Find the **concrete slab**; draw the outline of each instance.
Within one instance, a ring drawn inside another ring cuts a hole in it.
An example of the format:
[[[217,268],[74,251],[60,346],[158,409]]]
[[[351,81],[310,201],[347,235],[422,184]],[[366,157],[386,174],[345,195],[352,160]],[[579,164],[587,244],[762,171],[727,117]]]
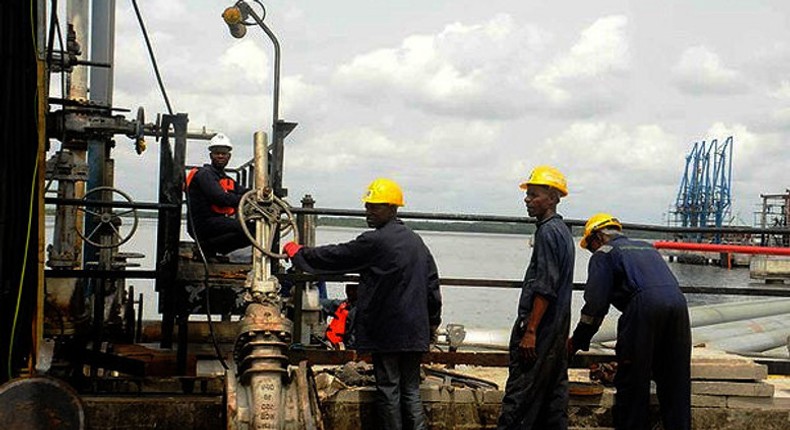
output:
[[[786,376],[770,375],[765,382],[769,383],[775,387],[774,398],[790,398],[790,378]]]
[[[774,386],[770,384],[761,382],[740,382],[718,381],[692,381],[691,388],[692,394],[705,395],[731,396],[752,397],[771,397],[774,392]]]
[[[483,392],[483,402],[493,404],[501,404],[502,400],[504,396],[504,391],[500,390],[491,390]]]
[[[727,407],[737,409],[747,409],[770,410],[779,410],[788,411],[790,408],[790,399],[785,398],[757,397],[736,397],[727,397]]]
[[[790,279],[790,257],[782,256],[754,255],[749,265],[750,275],[751,279],[782,280]]]
[[[725,396],[704,395],[692,394],[691,397],[691,403],[692,407],[718,407],[722,408],[727,407],[727,397]]]
[[[767,366],[756,364],[752,362],[742,362],[725,360],[705,359],[692,361],[691,368],[691,380],[731,380],[760,381],[765,379],[768,374]]]

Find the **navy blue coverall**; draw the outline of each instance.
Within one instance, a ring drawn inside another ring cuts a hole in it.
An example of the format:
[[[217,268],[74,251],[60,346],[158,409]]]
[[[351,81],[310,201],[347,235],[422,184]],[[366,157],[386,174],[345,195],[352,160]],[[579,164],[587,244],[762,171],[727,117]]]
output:
[[[588,350],[590,341],[608,311],[610,303],[622,313],[618,321],[616,352],[618,364],[615,380],[616,392],[614,416],[616,430],[648,430],[651,374],[656,383],[663,427],[668,430],[686,430],[690,428],[690,365],[691,339],[687,303],[675,277],[661,256],[649,243],[629,239],[624,236],[616,236],[597,250],[589,261],[587,282],[584,295],[585,301],[580,321],[574,332],[572,340],[575,349]]]
[[[509,347],[510,353],[509,373],[497,429],[531,429],[542,430],[567,429],[568,382],[566,341],[569,334],[575,251],[570,228],[564,223],[561,216],[555,215],[538,223],[534,238],[534,246],[523,284],[518,309],[518,317],[512,330]],[[538,358],[534,363],[528,363],[519,347],[519,343],[524,334],[536,293],[550,300],[537,331],[536,349]]]
[[[187,187],[188,208],[190,212],[188,218],[188,233],[195,239],[199,240],[207,254],[212,255],[217,252],[223,254],[251,245],[236,216],[231,216],[214,211],[211,206],[227,207],[236,208],[243,195],[248,190],[238,185],[234,180],[234,188],[230,191],[225,191],[220,184],[221,179],[231,179],[224,171],[218,169],[210,164],[204,164],[193,176]]]
[[[303,248],[291,259],[295,266],[307,272],[320,274],[339,273],[360,273],[355,320],[355,348],[360,352],[372,352],[377,392],[377,410],[383,429],[426,429],[425,415],[419,392],[421,355],[428,351],[432,327],[441,323],[441,298],[437,268],[430,252],[419,236],[396,218],[376,229],[367,231],[348,243]]]

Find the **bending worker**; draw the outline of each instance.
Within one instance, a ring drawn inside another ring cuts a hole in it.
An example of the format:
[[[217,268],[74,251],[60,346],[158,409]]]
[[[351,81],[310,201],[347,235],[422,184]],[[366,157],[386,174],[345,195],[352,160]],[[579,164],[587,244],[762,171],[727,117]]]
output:
[[[237,207],[246,189],[240,186],[226,174],[225,169],[231,157],[232,145],[230,138],[219,132],[211,140],[209,146],[211,164],[205,164],[201,167],[192,169],[188,174],[186,180],[186,187],[188,203],[188,232],[201,246],[207,256],[211,257],[218,253],[223,254],[251,245],[245,234],[236,215]]]
[[[377,396],[377,411],[382,429],[425,429],[427,426],[419,389],[421,355],[428,351],[430,339],[441,321],[441,299],[437,268],[429,250],[418,235],[397,218],[398,207],[403,206],[403,192],[393,180],[378,178],[371,183],[364,198],[367,225],[373,229],[346,243],[308,248],[292,242],[286,243],[284,250],[296,267],[311,273],[359,273],[360,277],[354,329],[356,350],[372,353]]]
[[[592,336],[596,333],[611,303],[622,312],[618,322],[616,353],[618,365],[614,381],[616,388],[614,415],[616,430],[646,430],[650,428],[648,424],[651,374],[656,383],[663,429],[688,430],[691,424],[690,399],[690,365],[691,339],[687,304],[675,277],[659,253],[647,242],[632,240],[623,235],[621,223],[610,214],[600,213],[590,217],[585,226],[584,236],[580,245],[593,253],[589,263],[581,318],[568,343],[571,355],[580,350],[588,350]]]
[[[511,334],[509,345],[510,354],[509,373],[497,429],[565,430],[567,426],[568,384],[566,343],[570,326],[571,302],[575,251],[571,231],[556,210],[561,198],[568,194],[566,180],[558,169],[548,166],[538,166],[532,172],[528,180],[519,185],[526,193],[525,202],[530,216],[537,218],[537,229],[534,234],[534,245],[522,287],[518,308],[518,315]]]

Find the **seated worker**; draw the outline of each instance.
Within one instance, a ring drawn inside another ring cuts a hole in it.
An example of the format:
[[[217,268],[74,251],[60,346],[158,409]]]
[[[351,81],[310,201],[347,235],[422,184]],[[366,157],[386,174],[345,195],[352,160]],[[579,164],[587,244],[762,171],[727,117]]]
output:
[[[205,164],[201,167],[192,169],[186,177],[186,186],[188,217],[188,232],[200,245],[207,257],[213,257],[217,254],[224,254],[250,245],[250,241],[245,234],[236,215],[238,205],[244,193],[249,191],[239,185],[224,172],[231,157],[232,144],[229,138],[220,132],[211,139],[209,146],[211,164]]]
[[[325,336],[335,349],[353,349],[354,343],[354,319],[356,311],[357,293],[359,284],[346,284],[345,288],[346,296],[346,300],[334,300],[326,301],[323,306],[326,313],[332,317],[325,332]]]

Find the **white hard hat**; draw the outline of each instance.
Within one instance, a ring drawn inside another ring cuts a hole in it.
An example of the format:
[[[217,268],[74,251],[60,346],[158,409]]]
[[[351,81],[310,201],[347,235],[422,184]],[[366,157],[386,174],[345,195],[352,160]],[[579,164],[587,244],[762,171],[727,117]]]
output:
[[[233,146],[230,139],[222,133],[218,133],[213,137],[211,138],[210,143],[208,147],[209,151],[211,151],[216,147],[225,147],[229,150],[233,150]]]

